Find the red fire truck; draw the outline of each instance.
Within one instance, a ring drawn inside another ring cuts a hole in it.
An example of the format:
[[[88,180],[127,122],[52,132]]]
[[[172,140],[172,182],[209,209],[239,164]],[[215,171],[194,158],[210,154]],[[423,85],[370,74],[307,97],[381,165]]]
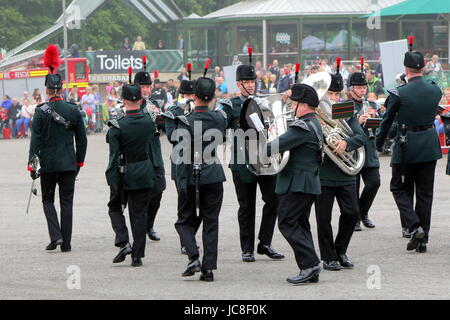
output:
[[[2,96],[6,95],[19,98],[23,96],[24,91],[27,91],[31,95],[34,89],[39,89],[43,92],[45,92],[45,77],[49,71],[43,64],[43,57],[35,59],[29,59],[13,66],[3,67],[0,71],[0,93]],[[68,58],[68,68],[69,82],[68,86],[69,90],[75,87],[79,88],[78,93],[80,97],[85,93],[85,89],[89,84],[89,76],[90,70],[88,66],[88,60],[85,58]],[[64,88],[66,88],[65,65],[65,59],[60,60],[61,65],[57,72],[62,75],[64,81]]]

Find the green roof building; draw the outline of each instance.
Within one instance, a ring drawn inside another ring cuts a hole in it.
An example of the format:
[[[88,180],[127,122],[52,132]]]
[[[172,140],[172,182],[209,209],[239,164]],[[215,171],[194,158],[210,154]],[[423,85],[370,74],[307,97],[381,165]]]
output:
[[[246,63],[246,46],[252,46],[257,60],[261,61],[266,66],[276,59],[283,63],[299,62],[310,64],[316,57],[327,58],[331,61],[339,55],[346,61],[363,56],[368,60],[379,60],[379,42],[402,39],[412,34],[416,39],[416,49],[426,53],[437,54],[447,62],[449,49],[449,25],[450,15],[444,12],[450,11],[450,0],[430,0],[444,3],[438,7],[441,13],[411,14],[404,8],[405,13],[397,10],[395,15],[384,15],[385,10],[407,3],[412,3],[416,8],[418,1],[423,2],[428,0],[324,0],[317,1],[304,0],[246,0],[209,14],[203,17],[193,14],[178,22],[178,31],[185,36],[185,60],[194,62],[195,68],[201,69],[206,58],[211,58],[214,64],[223,66],[231,64],[236,57]]]

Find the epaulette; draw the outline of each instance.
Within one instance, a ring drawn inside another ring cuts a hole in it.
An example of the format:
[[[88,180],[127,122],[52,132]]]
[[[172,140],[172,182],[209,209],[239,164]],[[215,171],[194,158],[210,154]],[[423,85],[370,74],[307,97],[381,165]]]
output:
[[[188,121],[186,116],[182,115],[183,116],[179,116],[175,118],[177,119],[183,123],[188,126],[190,126],[189,121]]]
[[[310,130],[310,129],[304,120],[298,120],[294,121],[291,125],[293,127],[297,127],[304,130],[309,132]]]
[[[230,99],[220,99],[219,102],[220,105],[223,109],[223,106],[227,106],[231,108],[232,109],[233,109],[233,105]]]
[[[227,118],[227,113],[221,109],[218,109],[213,112],[217,112],[220,113],[226,120]]]
[[[37,104],[36,108],[39,108],[46,104],[47,103],[42,103],[38,105]]]
[[[400,97],[400,94],[398,88],[392,88],[394,89],[389,89],[388,92],[389,93],[398,97]]]
[[[168,118],[174,120],[175,118],[174,114],[170,111],[168,111],[164,113],[161,113],[162,116],[166,118]]]
[[[111,128],[116,127],[114,128],[120,129],[119,121],[118,120],[120,119],[113,119],[115,120],[111,120],[107,122],[107,125]]]

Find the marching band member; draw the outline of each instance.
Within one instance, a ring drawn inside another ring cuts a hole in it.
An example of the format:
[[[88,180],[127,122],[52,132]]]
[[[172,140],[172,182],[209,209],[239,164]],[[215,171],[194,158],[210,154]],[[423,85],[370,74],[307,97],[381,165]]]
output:
[[[360,220],[366,228],[375,228],[375,226],[368,217],[369,211],[372,205],[381,184],[379,171],[380,165],[378,154],[375,144],[375,136],[372,131],[374,129],[368,129],[365,125],[368,118],[378,118],[375,103],[367,101],[367,80],[364,71],[364,60],[362,57],[361,62],[361,72],[356,72],[351,75],[348,81],[350,89],[348,94],[351,101],[355,102],[355,110],[359,116],[359,122],[362,127],[364,132],[368,139],[365,148],[366,155],[365,160],[364,167],[356,177],[356,189],[358,198],[359,210],[359,214],[358,221],[355,226],[355,231],[361,231]],[[365,184],[361,193],[360,188],[361,178]]]
[[[295,257],[300,273],[287,279],[288,283],[296,284],[319,281],[320,261],[315,251],[309,221],[311,208],[316,198],[321,192],[319,169],[322,159],[323,136],[321,127],[316,117],[315,109],[319,106],[319,98],[314,88],[304,84],[294,84],[291,90],[290,98],[294,103],[293,107],[296,119],[284,134],[268,144],[268,157],[276,151],[282,153],[286,151],[290,151],[289,161],[284,169],[278,174],[276,188],[276,192],[280,197],[278,216],[279,229],[294,251]]]
[[[271,245],[277,216],[278,198],[275,192],[276,182],[276,176],[257,176],[248,170],[245,164],[238,162],[238,154],[239,150],[236,137],[234,138],[232,154],[232,163],[229,165],[232,171],[235,188],[239,204],[238,217],[240,232],[240,240],[243,262],[254,262],[255,229],[256,207],[256,194],[258,184],[262,195],[262,199],[265,203],[263,208],[261,224],[258,238],[259,242],[257,249],[257,254],[266,255],[270,258],[276,260],[284,259],[284,255],[276,251]],[[256,94],[255,90],[256,86],[255,82],[257,77],[254,66],[251,65],[252,49],[249,47],[250,65],[242,65],[238,66],[236,73],[237,84],[240,91],[240,96],[231,99],[232,108],[224,106],[223,110],[227,113],[229,121],[229,125],[231,129],[236,130],[240,129],[240,114],[244,101]]]
[[[406,222],[412,237],[407,246],[408,251],[415,250],[420,253],[426,252],[430,229],[436,164],[438,159],[442,158],[440,143],[434,124],[436,109],[442,97],[442,91],[434,81],[428,81],[423,78],[424,60],[422,53],[413,50],[414,37],[409,37],[410,50],[405,54],[404,62],[407,84],[391,90],[386,104],[387,108],[376,141],[377,149],[381,150],[393,122],[397,119],[397,133],[391,163],[392,169],[391,190],[401,215]],[[416,203],[414,207],[414,192],[416,196]]]
[[[347,256],[347,249],[351,239],[358,217],[358,203],[356,187],[356,177],[345,173],[326,155],[324,161],[320,169],[321,193],[317,198],[315,204],[319,246],[324,269],[332,271],[337,271],[343,268],[353,268],[353,264]],[[358,149],[362,147],[366,144],[367,139],[358,121],[358,119],[355,115],[349,119],[345,120],[353,131],[354,135],[343,140],[337,141],[337,148],[333,151],[337,154],[340,154]],[[330,101],[335,103],[339,102],[340,94],[344,87],[342,77],[338,69],[337,73],[332,75],[332,82],[327,94]],[[333,237],[333,232],[331,223],[332,217],[332,211],[335,197],[340,208],[339,228],[335,240]]]

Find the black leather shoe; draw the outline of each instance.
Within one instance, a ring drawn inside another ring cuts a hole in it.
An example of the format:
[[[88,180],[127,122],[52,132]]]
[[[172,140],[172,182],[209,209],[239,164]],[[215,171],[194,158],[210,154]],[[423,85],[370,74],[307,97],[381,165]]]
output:
[[[361,220],[363,224],[366,228],[371,228],[369,229],[375,228],[375,226],[372,222],[368,217],[365,217]]]
[[[199,260],[197,259],[193,260],[191,260],[188,265],[186,270],[183,272],[182,277],[186,277],[195,275],[196,272],[200,272],[201,270],[201,265]]]
[[[285,256],[283,254],[279,253],[269,245],[265,245],[259,244],[257,249],[257,253],[261,255],[266,255],[270,258],[274,260],[280,260],[285,258]]]
[[[255,260],[254,253],[252,252],[247,252],[242,254],[242,261],[245,262],[254,262]]]
[[[402,237],[405,238],[411,238],[411,234],[407,228],[402,228]]]
[[[311,268],[303,270],[301,270],[299,274],[295,276],[289,277],[287,278],[287,282],[291,283],[292,284],[299,284],[311,282],[309,283],[315,283],[319,282],[319,276],[321,269],[319,265],[318,265]]]
[[[57,239],[59,240],[52,241],[46,248],[47,251],[51,251],[56,250],[57,247],[62,245],[63,244],[63,240],[61,239]]]
[[[422,241],[421,240],[425,237],[425,233],[422,227],[418,227],[418,228],[412,231],[411,234],[411,239],[408,243],[407,246],[407,250],[410,251],[415,250],[419,245]]]
[[[214,275],[212,270],[202,270],[201,273],[199,280],[201,281],[212,282],[214,281]]]
[[[323,265],[324,270],[335,271],[340,271],[342,268],[338,261],[325,261],[324,260]]]
[[[354,266],[350,259],[345,255],[347,254],[339,254],[338,256],[338,260],[342,268],[348,269],[352,269]]]
[[[416,252],[421,253],[426,253],[427,251],[427,247],[426,243],[422,242],[421,241],[416,249]]]
[[[185,246],[182,246],[180,252],[181,250],[181,254],[183,255],[187,255],[187,251]]]
[[[153,228],[152,228],[147,232],[149,233],[147,233],[150,240],[155,241],[160,241],[160,236],[155,232]]]
[[[143,264],[141,258],[137,258],[133,257],[132,260],[131,266],[134,267],[141,267]]]
[[[120,263],[124,261],[127,255],[131,254],[132,253],[132,249],[130,243],[127,243],[127,244],[120,248],[119,252],[113,260],[113,263]]]

